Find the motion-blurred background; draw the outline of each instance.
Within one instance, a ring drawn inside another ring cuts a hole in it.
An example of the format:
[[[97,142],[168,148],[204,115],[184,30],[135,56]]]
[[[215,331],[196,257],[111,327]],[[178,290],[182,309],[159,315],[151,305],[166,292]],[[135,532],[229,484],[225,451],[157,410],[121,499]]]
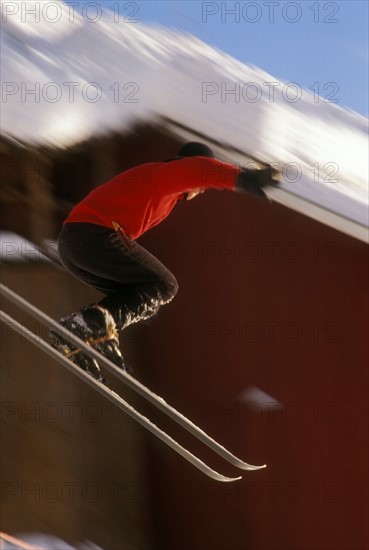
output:
[[[231,485],[212,482],[68,372],[6,326],[1,327],[1,531],[39,548],[101,548],[105,550],[362,550],[367,548],[368,461],[367,430],[368,234],[367,203],[368,167],[365,57],[367,4],[355,2],[287,2],[270,11],[270,2],[120,2],[2,2],[1,272],[2,282],[57,320],[99,297],[48,258],[55,254],[55,239],[68,212],[86,193],[132,165],[171,158],[186,140],[206,141],[221,159],[236,163],[275,162],[283,176],[280,188],[269,193],[273,203],[234,193],[212,191],[176,208],[168,219],[139,240],[179,278],[180,294],[149,323],[130,328],[121,336],[122,350],[137,377],[243,459],[254,464],[268,463],[268,469],[244,474],[242,481]],[[116,390],[218,470],[233,476],[237,472],[116,382]],[[1,307],[42,337],[46,337],[46,329],[3,299]],[[4,549],[22,547],[2,539]],[[345,42],[345,54],[332,46]]]

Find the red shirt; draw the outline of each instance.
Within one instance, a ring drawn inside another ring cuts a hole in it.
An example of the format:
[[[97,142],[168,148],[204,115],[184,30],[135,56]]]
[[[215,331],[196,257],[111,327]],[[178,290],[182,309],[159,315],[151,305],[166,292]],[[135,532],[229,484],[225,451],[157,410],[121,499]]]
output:
[[[206,189],[210,188],[234,190],[240,169],[230,164],[215,159],[203,157],[187,157],[175,161],[150,163],[137,166],[121,173],[108,182],[91,191],[71,212],[65,222],[85,222],[113,228],[112,222],[118,223],[130,238],[135,239],[167,217],[179,200],[184,199],[184,193],[197,189]]]

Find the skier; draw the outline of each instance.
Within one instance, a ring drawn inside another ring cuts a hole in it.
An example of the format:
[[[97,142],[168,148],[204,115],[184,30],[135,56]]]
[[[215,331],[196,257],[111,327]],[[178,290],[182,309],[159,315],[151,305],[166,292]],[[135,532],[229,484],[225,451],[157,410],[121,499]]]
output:
[[[175,158],[168,161],[147,163],[122,172],[108,182],[89,193],[69,214],[58,237],[58,248],[61,261],[65,268],[82,281],[106,295],[99,303],[90,305],[62,319],[60,324],[89,344],[122,369],[126,369],[119,345],[118,330],[122,330],[132,324],[149,318],[156,314],[161,306],[170,302],[177,293],[178,285],[174,275],[156,258],[135,241],[142,234],[165,219],[179,201],[190,200],[210,188],[245,191],[266,198],[263,187],[275,184],[275,171],[269,167],[258,169],[243,169],[216,159],[212,150],[204,144],[191,141],[182,147]],[[82,368],[98,379],[102,381],[100,370],[96,362],[80,352],[50,329],[51,344],[71,358]]]

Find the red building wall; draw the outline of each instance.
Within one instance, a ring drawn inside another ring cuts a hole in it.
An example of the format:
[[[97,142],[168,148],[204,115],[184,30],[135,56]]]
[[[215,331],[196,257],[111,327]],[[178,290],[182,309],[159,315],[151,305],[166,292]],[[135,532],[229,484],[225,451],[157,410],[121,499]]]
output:
[[[149,478],[155,542],[149,545],[147,533],[136,533],[146,540],[146,546],[166,550],[359,550],[367,549],[368,426],[367,395],[368,271],[367,246],[306,217],[275,204],[271,205],[239,193],[209,191],[192,202],[180,204],[166,221],[139,240],[176,274],[181,288],[175,300],[160,311],[156,319],[129,329],[122,337],[123,351],[138,377],[240,457],[253,464],[268,463],[267,470],[244,472],[242,481],[232,484],[213,483],[165,446],[138,428],[144,442],[139,459],[149,466],[145,481],[138,472],[138,482],[145,486]],[[55,165],[54,192],[63,209],[77,200],[80,193],[103,181],[103,175],[143,162],[170,157],[177,151],[179,141],[149,129],[112,142],[111,163],[90,154],[81,165],[90,164],[91,171],[74,171],[80,162],[67,162],[62,157]],[[84,524],[100,534],[94,542],[115,550],[115,540],[125,541],[126,528],[115,517],[130,518],[130,508],[124,500],[114,509],[114,517],[98,504],[95,510],[81,509]],[[241,474],[150,408],[149,414],[215,468],[229,475]],[[102,428],[109,442],[103,450],[109,458],[111,445],[117,453],[112,478],[123,484],[127,475],[121,471],[121,454],[126,452],[127,440],[118,440],[108,421]],[[68,277],[64,285],[54,284],[66,311],[55,311],[55,317],[86,302],[81,298],[68,307],[63,303],[66,295],[75,296]],[[241,397],[254,387],[264,392],[258,400],[250,394],[247,402]],[[101,449],[99,430],[88,440],[92,448]],[[105,519],[98,527],[93,520],[96,513]],[[101,460],[101,480],[106,479],[105,464]],[[65,174],[59,167],[68,164]],[[140,511],[147,519],[145,506]],[[144,451],[147,442],[149,457]]]
[[[361,550],[367,547],[367,476],[368,304],[367,285],[368,277],[367,246],[321,224],[276,204],[270,205],[244,195],[226,192],[209,192],[190,203],[179,205],[167,221],[140,240],[176,274],[180,285],[179,295],[148,326],[138,329],[145,346],[141,378],[236,454],[252,464],[268,464],[267,469],[256,472],[244,472],[243,480],[234,484],[220,484],[209,480],[160,444],[152,443],[152,503],[157,526],[158,548],[182,550],[314,550]],[[163,425],[224,473],[234,475],[238,472],[172,425],[160,419]],[[266,396],[264,406],[251,397],[244,403],[239,396],[249,387],[257,387],[280,402],[279,407]]]

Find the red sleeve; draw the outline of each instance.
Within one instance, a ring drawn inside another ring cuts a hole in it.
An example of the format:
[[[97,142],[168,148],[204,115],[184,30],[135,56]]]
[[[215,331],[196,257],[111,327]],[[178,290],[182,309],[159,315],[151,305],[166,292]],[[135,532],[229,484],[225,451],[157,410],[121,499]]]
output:
[[[210,189],[208,188],[235,190],[237,177],[240,172],[240,168],[228,163],[225,163],[218,160],[204,157],[191,157],[168,162],[162,163],[157,173],[157,183],[160,187],[161,193],[168,195],[188,192],[197,189]]]

